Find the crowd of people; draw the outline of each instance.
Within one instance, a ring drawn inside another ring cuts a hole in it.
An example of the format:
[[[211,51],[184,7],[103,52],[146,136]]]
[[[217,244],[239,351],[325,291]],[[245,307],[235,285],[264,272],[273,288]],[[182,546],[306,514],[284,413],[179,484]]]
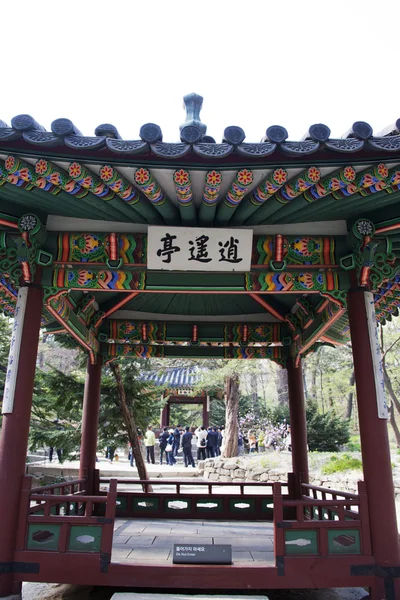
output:
[[[163,427],[157,437],[153,427],[149,425],[144,435],[139,436],[143,441],[146,452],[146,460],[148,464],[156,464],[155,447],[159,445],[159,462],[162,466],[164,460],[168,466],[176,465],[178,453],[182,453],[185,467],[195,467],[195,458],[193,454],[192,444],[195,444],[197,461],[219,456],[223,453],[225,438],[225,426],[200,426],[193,431],[189,426],[183,427],[179,424],[174,427]],[[247,449],[249,453],[259,452],[260,446],[277,451],[284,449],[291,451],[291,434],[290,427],[286,422],[284,428],[278,427],[268,427],[265,431],[253,429],[243,432],[240,428],[238,434],[238,456],[243,455]],[[112,462],[114,458],[115,448],[107,447],[106,457]],[[134,459],[131,447],[129,453],[130,464],[134,467]]]
[[[170,428],[164,427],[158,439],[160,452],[160,464],[163,464],[164,453],[165,455],[166,464],[171,466],[176,463],[176,458],[181,448],[183,456],[185,467],[191,466],[195,468],[195,463],[192,451],[192,447],[193,437],[196,436],[197,460],[219,456],[223,445],[224,433],[224,427],[208,427],[200,426],[192,433],[190,426],[182,427],[178,425],[174,428]],[[151,431],[150,425],[145,435],[146,457],[148,463],[155,464],[154,453],[155,440],[149,431]]]

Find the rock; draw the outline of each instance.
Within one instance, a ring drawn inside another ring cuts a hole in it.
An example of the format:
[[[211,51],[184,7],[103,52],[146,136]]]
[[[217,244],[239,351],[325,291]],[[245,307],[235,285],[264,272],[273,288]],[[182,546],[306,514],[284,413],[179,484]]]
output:
[[[236,469],[234,474],[235,478],[243,478],[243,480],[246,476],[246,472],[244,470],[240,469]]]
[[[224,466],[225,469],[228,470],[234,470],[238,468],[239,468],[237,463],[235,462],[226,462]]]
[[[222,475],[219,477],[219,481],[224,482],[231,482],[232,480],[232,478],[230,476]]]
[[[270,480],[269,473],[267,472],[265,472],[260,475],[260,481],[263,482],[268,482]]]
[[[251,470],[251,474],[254,475],[260,475],[266,472],[266,468],[260,467],[256,467]]]
[[[208,479],[212,481],[218,481],[219,479],[219,475],[216,473],[210,473]]]

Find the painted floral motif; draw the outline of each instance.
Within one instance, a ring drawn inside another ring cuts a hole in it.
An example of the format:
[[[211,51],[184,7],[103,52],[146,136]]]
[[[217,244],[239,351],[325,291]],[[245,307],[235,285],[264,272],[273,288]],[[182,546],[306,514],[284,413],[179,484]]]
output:
[[[357,232],[363,236],[370,236],[373,232],[373,224],[369,221],[365,219],[364,219],[357,221],[356,226]]]
[[[19,175],[22,180],[27,181],[31,181],[32,177],[30,170],[28,167],[23,167],[25,168],[20,169]]]
[[[35,216],[31,215],[27,214],[29,215],[24,215],[21,219],[19,225],[21,230],[24,231],[31,231],[35,228],[37,224],[37,220]]]
[[[48,178],[51,183],[55,185],[59,185],[63,182],[62,181],[60,173],[56,172],[54,172]]]
[[[69,174],[72,178],[76,178],[80,176],[82,171],[81,165],[79,163],[75,162],[71,164],[70,163],[68,170]]]
[[[7,171],[12,171],[15,165],[15,158],[12,156],[8,156],[5,161],[5,166]]]
[[[299,178],[296,183],[296,191],[301,192],[305,191],[309,186],[304,179]]]
[[[245,185],[249,185],[252,183],[253,179],[253,175],[251,171],[246,169],[242,169],[244,170],[239,171],[237,175],[237,179],[240,184]]]
[[[99,249],[100,240],[97,236],[86,234],[81,235],[72,238],[72,244],[83,254],[91,254]]]
[[[212,171],[207,172],[206,177],[206,181],[207,185],[213,186],[220,185],[222,181],[222,176],[220,172],[214,170]]]
[[[356,173],[355,169],[351,166],[346,166],[343,170],[343,175],[345,179],[346,180],[350,182],[354,181],[355,177],[356,177]]]
[[[175,184],[183,186],[189,182],[189,174],[186,170],[182,169],[174,172],[174,180]]]
[[[46,160],[44,159],[40,159],[36,162],[35,169],[36,173],[40,175],[42,175],[46,172],[48,168],[48,164]]]
[[[396,185],[400,184],[400,171],[396,171],[392,176],[391,180],[391,184]]]
[[[143,168],[140,168],[136,170],[135,175],[135,182],[140,185],[144,185],[145,184],[149,181],[150,177],[150,173],[147,169]]]
[[[321,174],[319,169],[313,166],[308,169],[308,173],[307,174],[309,179],[314,183],[315,183],[318,181],[319,181]]]
[[[121,191],[122,187],[123,187],[123,183],[122,179],[118,179],[113,185],[112,183],[112,187],[113,191],[117,192]]]
[[[273,173],[273,180],[279,185],[281,185],[287,181],[287,175],[288,177],[287,171],[281,168],[277,168]]]
[[[389,177],[388,176],[388,169],[385,164],[381,163],[380,163],[377,168],[378,174],[383,178]]]
[[[100,176],[102,180],[107,182],[111,180],[114,174],[114,170],[111,166],[107,165],[104,165],[100,170]]]
[[[89,177],[85,177],[81,183],[84,187],[89,188],[93,186],[93,181],[92,177],[88,176]]]

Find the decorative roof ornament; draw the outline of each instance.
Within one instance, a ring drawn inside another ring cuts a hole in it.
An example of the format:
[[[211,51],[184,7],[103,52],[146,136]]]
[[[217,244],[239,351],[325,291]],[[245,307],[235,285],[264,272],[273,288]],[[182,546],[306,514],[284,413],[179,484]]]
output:
[[[195,127],[200,130],[202,135],[205,135],[207,130],[207,126],[201,122],[200,116],[200,112],[202,107],[203,101],[203,97],[195,93],[191,93],[183,97],[184,103],[184,107],[186,110],[186,121],[180,127],[181,134],[184,128],[189,127]]]

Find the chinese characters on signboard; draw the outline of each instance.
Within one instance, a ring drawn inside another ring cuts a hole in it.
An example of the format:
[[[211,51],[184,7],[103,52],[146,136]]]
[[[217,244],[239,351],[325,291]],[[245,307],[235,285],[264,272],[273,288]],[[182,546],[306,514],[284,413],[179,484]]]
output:
[[[250,270],[252,247],[252,230],[187,228],[150,226],[148,230],[148,268],[153,270],[218,271],[238,271],[245,272]]]
[[[18,293],[18,298],[14,316],[14,323],[13,323],[9,354],[3,398],[2,413],[9,414],[13,412],[15,390],[17,379],[18,367],[25,313],[28,291],[28,287],[21,287]]]
[[[377,401],[378,417],[382,419],[388,419],[388,411],[385,394],[385,389],[381,351],[375,314],[374,299],[372,292],[365,292],[364,294],[368,327],[372,358],[376,391]]]

